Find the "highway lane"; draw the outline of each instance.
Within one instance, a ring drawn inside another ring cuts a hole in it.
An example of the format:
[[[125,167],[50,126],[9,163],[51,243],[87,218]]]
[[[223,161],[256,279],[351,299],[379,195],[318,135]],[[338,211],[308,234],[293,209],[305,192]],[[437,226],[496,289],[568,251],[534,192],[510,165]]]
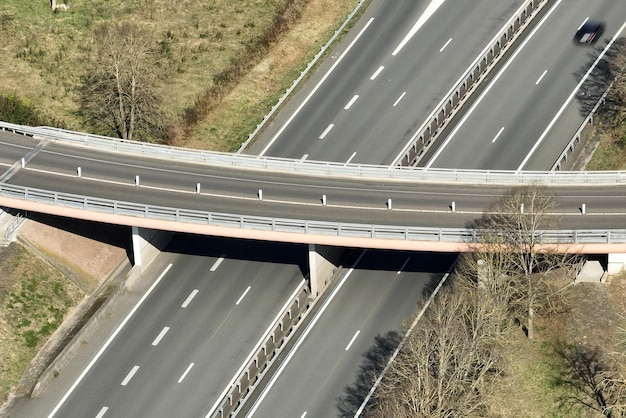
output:
[[[314,87],[323,76],[329,75],[309,99],[310,88],[304,88],[293,99],[291,103],[264,134],[264,138],[251,148],[250,153],[260,152],[273,156],[344,162],[390,164],[421,124],[485,46],[523,1],[444,2],[395,55],[396,49],[416,24],[420,15],[429,9],[425,7],[430,2],[403,1],[375,2],[343,42],[335,49],[329,63],[338,65],[329,73],[330,68],[323,65],[308,84]],[[307,100],[306,104],[292,120],[294,106],[301,106]],[[268,150],[267,140],[275,141]]]
[[[382,346],[376,344],[376,338],[389,339],[389,333],[401,333],[401,325],[414,313],[422,299],[427,285],[438,282],[446,271],[454,262],[456,255],[368,251],[356,265],[354,270],[341,285],[335,297],[310,333],[301,337],[303,342],[284,363],[285,367],[280,370],[246,417],[339,417],[345,409],[355,411],[355,407],[346,402],[347,388],[356,386],[361,364],[367,365],[367,353],[381,355],[392,353],[381,353]]]
[[[626,20],[626,10],[620,0],[605,0],[593,2],[573,2],[561,1],[554,4],[551,12],[518,49],[516,54],[498,74],[494,75],[485,91],[452,131],[435,157],[426,163],[426,167],[482,169],[529,169],[526,162],[532,150],[533,169],[549,169],[563,150],[586,115],[581,115],[581,104],[573,99],[567,116],[568,129],[561,125],[557,131],[547,131],[562,106],[575,94],[578,83],[605,46]],[[576,30],[587,17],[606,21],[606,32],[594,46],[580,46],[573,43],[572,38]],[[543,144],[539,151],[532,149],[538,143]],[[578,118],[571,116],[579,112]]]
[[[328,221],[341,220],[368,224],[455,227],[462,227],[469,221],[478,217],[489,203],[506,192],[511,186],[506,185],[436,184],[425,182],[386,181],[310,176],[286,175],[278,173],[179,163],[165,164],[163,160],[141,159],[120,153],[100,153],[96,156],[87,149],[62,146],[50,143],[30,160],[25,169],[18,169],[6,183],[115,200],[222,213]],[[626,190],[618,184],[601,186],[585,187],[581,185],[560,186],[553,188],[562,201],[558,211],[568,216],[562,221],[565,228],[585,226],[589,228],[615,227],[626,206]],[[587,214],[614,214],[619,217],[601,216],[580,218],[580,206],[583,202],[587,205]],[[82,166],[83,178],[77,178],[76,166]],[[134,185],[135,174],[140,176],[140,188]],[[392,198],[393,210],[386,208],[387,200]],[[322,195],[327,195],[327,206],[322,205]],[[201,183],[201,193],[196,193],[196,183]],[[257,193],[263,189],[263,200],[258,199]],[[455,214],[449,207],[455,201]]]
[[[137,374],[136,377],[139,378],[139,374]],[[142,368],[138,369],[141,370],[141,369]],[[191,375],[192,374],[188,375],[191,376]],[[331,388],[330,388],[331,390],[333,389]],[[138,371],[137,373],[139,373]],[[371,340],[370,341],[371,343]],[[134,377],[133,378],[134,380]],[[131,381],[132,383],[132,380]]]
[[[234,365],[241,365],[276,315],[276,310],[286,302],[302,280],[306,262],[306,247],[265,244],[179,235],[165,251],[178,254],[172,267],[74,391],[55,414],[60,417],[94,417],[104,409],[107,417],[149,416],[153,417],[202,416],[219,397],[225,385],[234,375]]]

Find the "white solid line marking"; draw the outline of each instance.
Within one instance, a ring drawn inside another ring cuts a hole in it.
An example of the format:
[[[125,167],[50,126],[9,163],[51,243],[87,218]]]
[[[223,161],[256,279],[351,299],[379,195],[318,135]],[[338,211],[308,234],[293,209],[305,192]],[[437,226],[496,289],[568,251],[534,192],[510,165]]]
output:
[[[537,80],[535,84],[538,85],[547,72],[547,69],[546,69]]]
[[[397,272],[397,275],[401,274],[401,273],[404,269],[410,260],[411,257],[407,257],[407,258],[401,267]]]
[[[393,107],[395,107],[402,99],[406,94],[406,92],[403,92],[398,99],[394,102]]]
[[[129,372],[122,382],[121,381],[121,386],[126,386],[133,377],[138,370],[139,368],[139,366],[135,365]]]
[[[169,264],[157,279],[146,292],[135,306],[105,343],[76,380],[48,416],[48,418],[52,418],[58,411],[67,399],[101,356],[111,343],[142,304],[171,268],[173,264]]]
[[[331,294],[321,307],[314,317],[303,332],[303,333],[296,342],[294,346],[266,386],[248,413],[247,417],[252,417],[271,389],[290,361],[293,356],[302,344],[306,338],[337,294],[354,270],[354,267],[348,270],[340,281],[336,286]],[[367,251],[365,249],[360,255],[356,261],[355,265],[356,267]]]
[[[194,365],[194,363],[190,363],[190,365],[188,367],[178,380],[178,383],[181,383],[189,372]]]
[[[498,138],[500,136],[504,129],[504,127],[501,127],[497,134],[495,136],[492,140],[492,143],[494,143]]]
[[[311,92],[281,128],[274,136],[266,146],[259,154],[260,157],[263,156],[287,127],[299,113],[321,86],[356,43],[373,21],[375,18],[371,18],[333,65]]]
[[[360,330],[358,330],[350,341],[348,345],[346,346],[345,351],[348,351],[351,346],[357,337],[360,333]]]
[[[238,300],[237,299],[236,305],[240,305],[239,304],[243,299],[249,291],[251,288],[251,286],[248,286],[246,290],[243,293]]]
[[[319,137],[319,139],[324,139],[326,135],[331,131],[334,126],[334,124],[330,124],[323,132]]]
[[[356,155],[356,152],[353,152],[353,153],[350,157],[346,162],[345,165],[348,165]]]
[[[309,154],[304,154],[301,158],[300,160],[302,161],[306,160],[309,156]]]
[[[194,289],[183,303],[181,306],[181,308],[186,308],[196,295],[199,291],[198,289]]]
[[[221,257],[217,259],[215,263],[211,266],[210,271],[214,272],[214,271],[218,270],[217,269],[221,264],[224,260],[224,257]]]
[[[157,346],[161,340],[166,334],[169,330],[171,328],[165,326],[154,340],[151,345],[153,346]]]
[[[380,66],[374,73],[370,78],[370,80],[375,80],[375,78],[381,73],[384,68],[384,66]]]
[[[305,411],[301,416],[300,418],[302,418],[306,417],[307,413],[307,411]]]
[[[352,99],[348,102],[344,108],[344,110],[348,110],[354,103],[359,97],[359,95],[354,95]]]
[[[610,48],[623,31],[626,29],[626,22],[621,26],[614,36],[589,69],[571,93],[550,123],[548,125],[533,147],[517,169],[516,171],[522,170],[541,143],[543,141],[558,119],[565,110],[569,104],[574,98],[581,87]]]
[[[446,0],[432,0],[423,15],[422,14],[416,23],[407,34],[405,37],[392,53],[393,56],[397,55],[403,47],[417,32],[423,25],[436,11],[444,2]]]
[[[105,407],[102,407],[98,414],[97,414],[95,418],[102,418],[108,410],[108,407],[104,406]]]
[[[450,38],[441,48],[439,52],[442,52],[449,44],[452,40],[452,38]]]

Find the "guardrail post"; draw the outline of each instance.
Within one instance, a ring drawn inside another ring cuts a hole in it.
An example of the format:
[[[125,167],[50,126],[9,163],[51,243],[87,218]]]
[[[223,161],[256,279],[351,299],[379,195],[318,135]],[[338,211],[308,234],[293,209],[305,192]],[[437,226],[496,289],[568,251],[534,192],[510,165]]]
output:
[[[258,200],[263,200],[263,194],[262,189],[259,189],[258,192]]]
[[[200,183],[197,183],[196,186],[196,193],[199,194],[201,189],[201,187]]]
[[[21,160],[21,168],[25,168],[25,158],[22,157]]]
[[[583,203],[581,206],[581,214],[585,215],[586,211],[586,204]]]
[[[456,206],[454,201],[452,202],[450,207],[452,212],[455,212],[456,208],[454,207]]]
[[[135,185],[138,186],[139,186],[140,182],[139,179],[139,175],[136,175],[135,178]]]
[[[78,167],[77,170],[77,175],[79,178],[82,177],[82,172],[81,167]]]
[[[392,208],[392,199],[389,198],[387,201],[387,206],[388,210],[391,210]]]
[[[323,195],[322,196],[322,202],[323,206],[326,206],[327,204],[327,199],[325,194]]]
[[[520,205],[520,213],[523,214],[524,214],[524,205],[522,202]]]

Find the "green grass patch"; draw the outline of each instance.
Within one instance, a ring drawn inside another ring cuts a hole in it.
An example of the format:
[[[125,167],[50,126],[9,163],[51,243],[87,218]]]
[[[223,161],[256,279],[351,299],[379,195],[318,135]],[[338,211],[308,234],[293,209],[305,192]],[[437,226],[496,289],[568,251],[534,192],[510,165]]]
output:
[[[33,357],[62,322],[68,311],[80,301],[84,295],[80,290],[51,266],[31,254],[23,247],[17,244],[11,244],[11,246],[0,251],[0,270],[3,274],[0,278],[0,403],[5,401],[10,390],[16,386]]]

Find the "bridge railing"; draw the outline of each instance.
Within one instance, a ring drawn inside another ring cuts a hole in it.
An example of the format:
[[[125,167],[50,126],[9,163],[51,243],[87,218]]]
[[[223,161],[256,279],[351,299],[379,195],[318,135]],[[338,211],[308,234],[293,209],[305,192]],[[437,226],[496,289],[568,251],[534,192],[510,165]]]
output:
[[[369,165],[279,158],[205,151],[131,141],[47,127],[31,127],[0,122],[0,129],[28,136],[45,139],[80,147],[147,157],[253,170],[264,170],[292,174],[347,178],[381,179],[403,181],[418,181],[438,183],[482,183],[515,185],[536,182],[547,184],[618,184],[626,182],[626,172],[618,171],[598,171],[594,172],[568,171],[551,172],[545,171],[477,170],[446,169]]]
[[[479,232],[463,228],[443,228],[364,224],[264,217],[200,211],[111,200],[51,191],[0,183],[0,197],[39,203],[63,207],[116,215],[184,223],[285,233],[304,234],[358,238],[416,241],[469,243],[478,241]],[[557,230],[540,232],[543,243],[586,243],[605,244],[626,243],[626,229],[615,230]]]

